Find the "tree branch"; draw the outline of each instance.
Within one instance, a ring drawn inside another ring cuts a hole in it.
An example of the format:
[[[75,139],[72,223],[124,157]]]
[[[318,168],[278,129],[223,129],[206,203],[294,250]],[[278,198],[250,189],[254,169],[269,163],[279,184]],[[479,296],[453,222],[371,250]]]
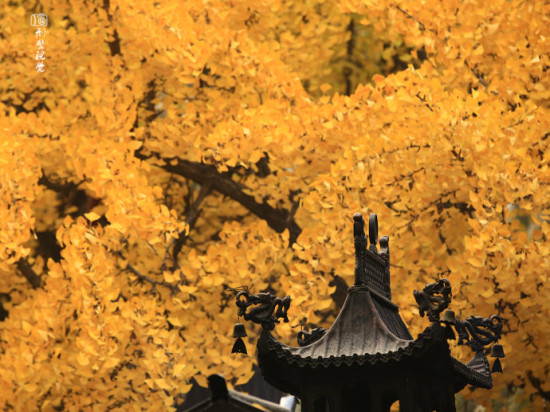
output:
[[[131,264],[127,262],[126,269],[130,271],[142,281],[146,281],[152,285],[152,290],[155,291],[157,285],[165,287],[169,289],[172,293],[176,293],[180,290],[177,285],[172,284],[162,281],[158,281],[148,276],[143,274],[139,271]],[[127,260],[126,259],[123,254],[119,251],[115,251],[114,253],[123,259]]]
[[[541,380],[533,375],[532,371],[528,370],[530,371],[527,371],[527,376],[530,382],[540,396],[547,401],[550,401],[550,391],[547,391],[543,390]]]
[[[421,32],[426,30],[426,27],[424,23],[406,11],[399,6],[395,6],[397,10],[404,14],[406,17],[414,21],[418,24],[419,24]],[[428,30],[435,33],[436,33],[435,30],[431,29]]]
[[[187,213],[187,217],[185,221],[188,226],[187,233],[193,228],[200,214],[199,206],[207,195],[211,192],[212,183],[208,181],[202,185],[198,195],[194,202],[190,204]],[[173,251],[172,256],[174,269],[177,265],[177,257],[187,237],[184,232],[180,232],[177,238],[173,239],[167,247],[161,267],[164,271],[166,258],[171,247],[173,246]]]
[[[406,175],[401,174],[400,177],[396,177],[392,182],[386,184],[386,186],[391,186],[408,178],[414,177],[413,176],[414,174],[419,173],[419,172],[424,170],[425,172],[425,168],[424,167],[420,167],[422,168],[417,169]]]
[[[350,33],[350,38],[347,43],[347,47],[346,52],[348,62],[353,62],[353,52],[355,44],[355,34],[354,21],[352,17],[347,29]],[[352,91],[352,81],[351,77],[352,75],[352,71],[350,67],[346,67],[344,70],[344,74],[346,86],[346,94],[347,96],[351,95]]]
[[[465,64],[472,73],[485,88],[489,87],[488,86],[487,82],[484,80],[483,75],[478,70],[473,67],[470,66],[468,62],[469,61],[465,61]]]
[[[106,41],[107,45],[108,45],[110,50],[111,56],[113,56],[121,54],[120,39],[118,33],[116,29],[114,29],[113,35],[114,39],[111,41]],[[112,24],[112,20],[113,20],[112,16],[109,12],[110,6],[110,0],[104,0],[103,3],[103,8],[106,12],[107,13],[109,22]]]
[[[17,266],[19,270],[23,275],[29,282],[34,289],[40,288],[42,285],[42,280],[40,276],[36,274],[36,273],[28,262],[24,258],[20,258],[17,262]]]
[[[277,209],[264,202],[260,203],[255,200],[253,196],[245,194],[246,187],[230,178],[232,177],[219,173],[214,166],[190,161],[178,158],[163,158],[157,153],[151,153],[151,155],[144,155],[140,151],[136,151],[135,156],[141,160],[145,160],[154,157],[163,160],[166,164],[158,166],[165,170],[204,185],[210,182],[212,189],[236,201],[260,218],[265,220],[271,228],[280,233],[287,229],[289,230],[290,244],[294,243],[301,232],[301,228],[297,224],[292,217],[289,221],[290,212],[286,210]]]

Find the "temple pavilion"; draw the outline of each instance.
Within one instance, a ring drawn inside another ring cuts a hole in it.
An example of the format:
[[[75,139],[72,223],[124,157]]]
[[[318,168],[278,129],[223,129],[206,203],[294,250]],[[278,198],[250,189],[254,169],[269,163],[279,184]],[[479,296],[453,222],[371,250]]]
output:
[[[273,336],[269,322],[265,322],[257,346],[257,354],[260,368],[265,380],[280,390],[300,398],[303,412],[322,412],[389,411],[392,404],[399,401],[400,411],[455,411],[454,395],[468,384],[487,389],[492,387],[491,369],[482,347],[488,342],[479,344],[473,334],[469,341],[475,353],[469,363],[463,363],[452,357],[448,344],[450,324],[454,325],[455,319],[439,320],[439,313],[450,303],[450,285],[440,283],[428,285],[423,292],[414,292],[418,302],[426,298],[425,309],[430,316],[431,324],[414,340],[399,314],[399,308],[391,299],[389,238],[385,236],[381,237],[378,250],[378,224],[376,214],[369,217],[369,248],[364,231],[364,221],[360,213],[354,216],[355,270],[355,284],[348,289],[346,299],[340,312],[329,330],[317,329],[299,336],[299,347],[284,345]],[[463,323],[456,321],[464,326],[457,328],[460,337],[469,340]]]

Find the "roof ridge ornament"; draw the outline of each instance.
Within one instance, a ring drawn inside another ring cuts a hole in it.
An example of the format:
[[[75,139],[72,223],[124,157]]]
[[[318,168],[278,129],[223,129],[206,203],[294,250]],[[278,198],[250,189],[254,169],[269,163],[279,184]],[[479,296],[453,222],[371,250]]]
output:
[[[290,306],[291,300],[290,296],[280,298],[268,292],[261,292],[257,294],[252,294],[247,290],[241,290],[236,295],[236,305],[238,308],[238,317],[242,316],[245,320],[260,324],[264,329],[273,330],[276,323],[280,323],[278,319],[283,319],[284,322],[289,322],[287,312]]]
[[[376,246],[378,242],[378,222],[377,215],[373,213],[371,213],[369,217],[369,239],[370,245],[369,250],[375,253],[378,253]]]
[[[388,267],[389,265],[390,260],[389,241],[389,237],[385,235],[381,237],[379,241],[380,247],[379,255],[384,259],[387,261]]]
[[[354,234],[355,256],[355,285],[367,285],[366,274],[366,264],[365,253],[367,246],[367,242],[364,231],[364,223],[362,215],[360,213],[356,213],[353,215],[354,223]]]
[[[422,291],[413,290],[413,295],[419,307],[419,312],[421,317],[424,317],[425,313],[427,314],[430,321],[435,322],[439,321],[440,313],[448,307],[452,299],[452,289],[449,280],[443,278],[434,283],[427,284]]]
[[[419,307],[419,312],[422,317],[427,314],[430,321],[437,325],[441,322],[445,327],[445,336],[447,340],[452,340],[456,339],[454,332],[451,327],[454,327],[458,335],[458,345],[468,345],[475,353],[479,353],[485,357],[483,351],[485,346],[494,343],[492,353],[492,357],[500,358],[505,357],[502,345],[497,344],[501,337],[503,326],[503,319],[497,315],[492,315],[488,318],[484,318],[479,316],[471,316],[463,321],[456,318],[454,311],[450,310],[446,310],[440,320],[440,315],[443,310],[447,309],[452,299],[452,288],[449,280],[443,278],[433,283],[427,284],[421,292],[414,290],[413,293]],[[499,359],[496,359],[492,372],[502,372],[502,368]]]
[[[315,342],[321,338],[326,334],[326,329],[321,327],[317,327],[308,332],[303,330],[298,333],[297,338],[298,345],[301,347],[306,346]]]

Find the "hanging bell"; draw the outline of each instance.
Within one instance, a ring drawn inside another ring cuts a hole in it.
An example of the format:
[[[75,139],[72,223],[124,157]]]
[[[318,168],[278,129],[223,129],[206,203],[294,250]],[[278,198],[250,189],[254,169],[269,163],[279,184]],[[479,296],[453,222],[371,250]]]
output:
[[[247,336],[246,330],[245,329],[245,325],[241,323],[237,323],[234,325],[234,329],[232,337],[237,338],[237,339],[232,349],[232,354],[234,353],[238,353],[247,354],[247,351],[246,346],[242,338]]]
[[[235,343],[232,349],[232,354],[238,353],[247,354],[247,350],[244,341],[243,342],[242,338],[238,338]]]
[[[245,325],[241,323],[237,323],[234,325],[234,329],[232,337],[235,338],[239,338],[246,337],[248,336],[245,329]]]
[[[445,327],[445,338],[448,340],[456,340],[456,336],[451,325],[449,324],[448,323]]]
[[[456,322],[455,312],[452,310],[446,310],[443,314],[441,321],[450,324],[455,324]]]
[[[501,364],[500,359],[497,358],[494,362],[493,365],[491,372],[492,373],[503,373],[502,365]]]
[[[502,345],[498,344],[494,344],[491,351],[491,357],[502,358],[506,357],[505,356]]]

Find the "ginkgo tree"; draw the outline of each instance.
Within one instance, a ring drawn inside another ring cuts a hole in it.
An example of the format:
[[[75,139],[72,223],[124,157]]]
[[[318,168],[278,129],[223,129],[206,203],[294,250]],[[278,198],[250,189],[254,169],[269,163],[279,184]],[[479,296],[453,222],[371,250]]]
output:
[[[341,303],[342,293],[353,281],[352,213],[378,213],[381,233],[390,236],[393,296],[414,336],[424,328],[411,292],[444,273],[454,286],[453,308],[459,316],[500,314],[506,320],[502,342],[507,356],[493,392],[463,392],[486,402],[508,385],[521,386],[539,407],[550,400],[550,303],[546,289],[550,259],[550,149],[550,3],[514,0],[472,1],[353,0],[259,1],[14,0],[0,4],[0,147],[0,406],[5,410],[171,410],[190,388],[193,379],[204,386],[210,373],[223,373],[232,384],[242,384],[251,378],[253,357],[230,356],[236,311],[230,288],[246,285],[250,290],[292,295],[291,322],[276,327],[281,338],[293,340],[298,322],[328,326]],[[49,17],[41,35],[30,23],[31,15],[42,12]],[[514,214],[519,212],[537,227],[529,237]],[[37,36],[42,36],[44,71],[37,70]],[[469,356],[452,347],[455,356]]]

